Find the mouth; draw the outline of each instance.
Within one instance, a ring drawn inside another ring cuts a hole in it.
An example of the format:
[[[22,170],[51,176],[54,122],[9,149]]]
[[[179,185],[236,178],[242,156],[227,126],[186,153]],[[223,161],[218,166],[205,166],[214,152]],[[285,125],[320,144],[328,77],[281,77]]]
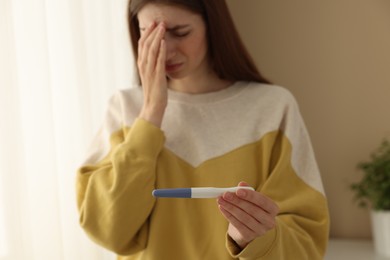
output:
[[[183,64],[184,63],[176,63],[172,64],[166,64],[166,71],[169,72],[173,72],[179,69]]]

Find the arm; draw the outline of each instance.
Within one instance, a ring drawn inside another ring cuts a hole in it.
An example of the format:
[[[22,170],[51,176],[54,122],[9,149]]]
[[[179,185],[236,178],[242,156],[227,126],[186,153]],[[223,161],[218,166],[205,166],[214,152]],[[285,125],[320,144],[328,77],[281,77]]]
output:
[[[264,185],[256,191],[245,191],[241,194],[229,194],[225,194],[218,202],[226,219],[230,222],[227,234],[227,247],[232,256],[242,260],[247,259],[322,259],[325,252],[327,242],[329,225],[328,220],[328,211],[325,197],[319,192],[310,187],[297,176],[290,165],[279,162]],[[274,215],[279,208],[278,215]],[[277,209],[273,203],[278,204]],[[256,214],[253,212],[261,212]]]
[[[95,141],[95,149],[94,154],[106,154],[98,150],[102,147],[109,146],[109,153],[103,160],[85,165],[78,171],[77,180],[78,206],[80,213],[80,223],[90,237],[97,243],[110,250],[120,254],[130,254],[143,249],[146,245],[148,229],[148,218],[154,206],[154,200],[150,192],[154,189],[156,165],[157,158],[163,147],[164,141],[164,136],[160,128],[167,102],[167,82],[165,76],[165,45],[162,39],[165,31],[164,24],[157,26],[154,22],[143,34],[139,42],[139,56],[137,62],[144,92],[144,102],[139,116],[130,129],[117,130],[121,127],[121,112],[116,108],[118,101],[112,101],[109,112],[102,130]],[[115,133],[113,130],[113,123],[118,127]],[[100,145],[105,143],[110,138],[110,145]]]
[[[269,161],[264,161],[269,170],[267,174],[266,181],[259,186],[256,191],[246,191],[242,194],[226,194],[218,200],[222,213],[229,222],[229,228],[227,234],[227,248],[233,257],[241,259],[322,259],[325,252],[328,238],[329,222],[327,203],[323,191],[318,169],[314,157],[309,138],[294,100],[290,98],[289,105],[285,108],[286,113],[281,122],[281,129],[276,133],[273,141],[272,148],[268,148]]]
[[[87,164],[78,170],[77,179],[77,196],[80,215],[80,224],[92,240],[106,248],[119,254],[128,254],[143,249],[145,246],[148,227],[148,219],[155,202],[150,192],[154,189],[156,160],[163,146],[164,137],[160,129],[139,118],[128,131],[119,131],[111,136],[111,147],[108,156],[99,162],[92,164]]]

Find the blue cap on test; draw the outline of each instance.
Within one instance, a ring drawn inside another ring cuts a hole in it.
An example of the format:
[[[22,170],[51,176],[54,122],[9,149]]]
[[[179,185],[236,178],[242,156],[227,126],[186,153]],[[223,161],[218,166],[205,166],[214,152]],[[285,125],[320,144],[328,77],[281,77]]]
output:
[[[160,197],[165,198],[163,197],[170,198],[174,197],[177,198],[191,198],[191,188],[178,188],[176,189],[159,189],[153,190],[152,195],[155,197]]]

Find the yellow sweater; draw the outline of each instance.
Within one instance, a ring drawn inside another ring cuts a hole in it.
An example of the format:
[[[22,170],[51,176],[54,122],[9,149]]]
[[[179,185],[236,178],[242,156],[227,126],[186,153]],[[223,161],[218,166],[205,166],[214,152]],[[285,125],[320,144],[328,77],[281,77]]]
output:
[[[322,259],[327,245],[329,222],[327,203],[309,138],[294,98],[287,90],[281,87],[247,82],[237,82],[228,88],[217,92],[194,95],[170,91],[168,104],[161,129],[141,119],[137,119],[142,103],[142,91],[140,87],[120,91],[111,98],[103,125],[93,141],[87,158],[77,175],[77,195],[81,226],[94,242],[118,254],[118,260],[186,260],[277,259],[308,260]],[[155,199],[151,194],[154,188],[179,188],[204,186],[229,187],[237,185],[240,181],[244,181],[276,202],[280,208],[276,228],[251,242],[246,248],[240,251],[227,235],[228,223],[219,212],[216,199]]]

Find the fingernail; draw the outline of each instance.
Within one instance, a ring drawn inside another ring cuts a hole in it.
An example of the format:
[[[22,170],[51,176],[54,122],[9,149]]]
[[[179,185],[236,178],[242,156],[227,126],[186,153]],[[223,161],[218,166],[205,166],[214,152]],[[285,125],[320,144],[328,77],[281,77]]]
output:
[[[246,195],[246,191],[242,189],[238,189],[240,190],[237,190],[236,195],[237,193],[237,196],[244,198]]]
[[[227,192],[224,197],[224,198],[228,200],[232,200],[233,198],[233,194],[232,194],[229,192]]]
[[[164,32],[165,28],[161,25],[160,24],[159,28],[158,28],[161,33]]]

